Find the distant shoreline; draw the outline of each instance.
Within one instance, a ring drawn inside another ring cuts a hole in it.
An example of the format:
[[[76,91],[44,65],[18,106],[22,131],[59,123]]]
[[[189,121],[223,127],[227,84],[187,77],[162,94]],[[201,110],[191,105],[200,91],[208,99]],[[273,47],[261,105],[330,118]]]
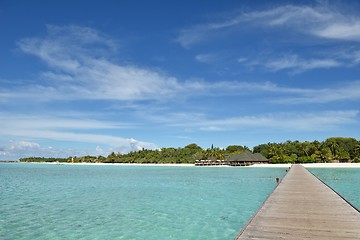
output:
[[[174,164],[170,163],[166,164],[161,163],[157,164],[151,163],[147,164],[141,163],[78,163],[56,162],[22,162],[20,163],[40,164],[63,165],[73,165],[96,166],[146,166],[153,167],[157,166],[166,167],[195,167],[195,164]],[[306,168],[360,168],[360,163],[304,163],[300,164]],[[255,165],[245,166],[245,168],[288,168],[292,166],[292,164],[253,164]],[[232,166],[221,165],[219,166],[198,166],[201,167],[209,167],[213,168],[230,167]]]
[[[193,164],[160,164],[151,163],[147,164],[143,163],[77,163],[59,162],[21,162],[23,163],[38,164],[42,164],[61,165],[82,165],[87,166],[85,165],[92,166],[174,166],[189,167],[196,166]]]

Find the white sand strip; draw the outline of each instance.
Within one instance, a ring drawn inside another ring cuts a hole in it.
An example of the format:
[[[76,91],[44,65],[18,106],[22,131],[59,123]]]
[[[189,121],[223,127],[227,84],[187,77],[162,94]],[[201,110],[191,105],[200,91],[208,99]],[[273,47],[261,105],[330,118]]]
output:
[[[292,166],[292,164],[255,164],[247,167],[255,167],[259,168],[263,167],[268,168],[288,168]]]
[[[28,162],[30,163],[39,164],[43,164],[62,165],[79,165],[98,166],[104,165],[109,166],[148,166],[175,167],[192,167],[196,165],[192,164],[149,164],[131,163],[77,163],[59,162]]]
[[[150,166],[155,167],[153,166],[176,167],[192,167],[196,165],[192,164],[151,164],[129,163],[71,163],[43,162],[30,162],[28,163],[43,164],[48,164],[75,165],[87,165],[92,166],[90,165],[97,166],[103,165],[114,166]],[[360,168],[360,163],[308,163],[304,164],[300,164],[306,168]],[[245,166],[247,167],[264,168],[288,168],[292,166],[292,164],[256,164],[249,166]],[[231,166],[224,165],[221,165],[217,166],[204,166],[207,167],[229,167]]]

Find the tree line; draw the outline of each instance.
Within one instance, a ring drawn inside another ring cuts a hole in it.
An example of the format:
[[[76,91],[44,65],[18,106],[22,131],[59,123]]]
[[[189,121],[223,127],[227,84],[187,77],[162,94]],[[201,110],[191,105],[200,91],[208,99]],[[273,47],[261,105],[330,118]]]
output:
[[[343,162],[360,162],[360,141],[353,138],[333,137],[334,138],[329,138],[322,142],[316,141],[311,142],[305,141],[306,142],[294,141],[287,141],[283,143],[274,143],[262,144],[254,147],[253,151],[260,153],[269,159],[273,163],[310,163]]]
[[[214,159],[223,160],[235,154],[239,154],[247,150],[251,151],[248,147],[239,145],[231,145],[225,148],[220,148],[212,146],[207,149],[203,149],[194,142],[182,148],[163,148],[155,150],[144,149],[137,151],[133,151],[126,154],[117,153],[113,152],[106,157],[102,156],[89,156],[61,158],[54,158],[32,157],[19,159],[23,162],[72,162],[77,163],[81,162],[94,163],[98,162],[103,163],[186,163],[194,164],[196,160],[205,159]],[[259,153],[270,160],[271,163],[307,163],[330,162],[360,162],[360,141],[353,138],[333,137],[335,138],[329,138],[322,142],[316,141],[311,142],[289,141],[281,143],[273,143],[261,144],[253,148],[253,153]]]

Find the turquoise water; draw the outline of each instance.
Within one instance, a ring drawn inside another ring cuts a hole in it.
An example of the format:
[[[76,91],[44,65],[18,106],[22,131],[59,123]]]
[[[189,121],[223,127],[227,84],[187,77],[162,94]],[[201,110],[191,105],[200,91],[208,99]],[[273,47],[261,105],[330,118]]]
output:
[[[93,166],[10,163],[0,163],[0,240],[25,239],[232,239],[261,205],[276,185],[275,178],[284,176],[285,169],[257,168],[218,168],[184,167],[116,166]]]
[[[309,168],[310,171],[319,178],[336,191],[354,206],[358,209],[360,209],[360,168]]]

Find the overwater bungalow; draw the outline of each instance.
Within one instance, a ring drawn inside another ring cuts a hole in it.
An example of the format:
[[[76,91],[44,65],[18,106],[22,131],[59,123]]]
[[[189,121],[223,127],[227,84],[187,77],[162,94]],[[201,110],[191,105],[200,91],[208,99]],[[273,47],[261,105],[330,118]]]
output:
[[[219,160],[215,158],[217,157],[212,156],[207,159],[203,160],[196,160],[195,165],[196,166],[212,166],[227,165],[227,163],[223,160]]]

